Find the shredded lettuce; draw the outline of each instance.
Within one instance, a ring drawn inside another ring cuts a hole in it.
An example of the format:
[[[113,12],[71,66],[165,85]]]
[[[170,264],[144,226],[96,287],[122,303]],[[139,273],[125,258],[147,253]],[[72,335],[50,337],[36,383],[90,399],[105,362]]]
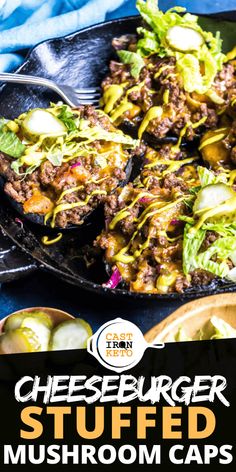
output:
[[[198,195],[196,194],[201,190],[201,186],[194,186],[196,187],[191,187],[189,190],[190,194],[194,195]]]
[[[222,42],[219,31],[215,36],[210,32],[204,31],[198,23],[198,17],[189,13],[185,13],[186,9],[181,7],[175,7],[168,10],[165,13],[158,9],[158,0],[137,0],[136,5],[139,12],[142,17],[151,30],[142,27],[137,30],[138,34],[141,36],[137,43],[137,52],[125,51],[119,51],[118,54],[123,63],[131,65],[131,73],[135,79],[137,79],[144,64],[143,58],[155,53],[162,57],[175,57],[177,69],[182,78],[184,88],[187,92],[191,92],[195,91],[201,94],[206,93],[211,87],[217,72],[221,70],[226,57],[221,51],[222,47]],[[193,29],[201,35],[204,41],[198,50],[186,53],[177,51],[168,43],[167,38],[168,31],[175,26],[180,26]]]
[[[120,130],[112,131],[108,131],[103,128],[98,126],[94,126],[90,127],[88,121],[87,123],[83,123],[83,127],[75,133],[75,136],[84,140],[81,144],[88,144],[96,140],[102,140],[115,143],[122,144],[130,148],[134,148],[138,145],[139,141],[134,139],[127,135],[123,134]]]
[[[125,50],[121,50],[117,52],[119,57],[122,61],[125,64],[129,64],[131,67],[131,72],[132,76],[137,80],[139,76],[142,69],[145,65],[145,63],[143,59],[139,53],[129,51]]]
[[[63,158],[64,156],[62,151],[60,150],[62,149],[54,148],[54,149],[52,148],[47,154],[47,159],[55,166],[61,166],[62,162],[63,162]]]
[[[185,275],[187,275],[193,270],[197,268],[197,264],[196,259],[198,252],[203,242],[205,237],[206,231],[201,229],[197,233],[192,234],[190,231],[191,225],[186,223],[184,231],[183,248],[183,270]]]
[[[38,165],[33,165],[28,167],[25,171],[26,172],[21,172],[22,162],[21,164],[20,160],[16,160],[12,162],[11,167],[17,175],[24,177],[29,174],[33,173],[38,167]]]
[[[2,116],[0,119],[0,129],[1,131],[4,126],[4,125],[9,121],[4,118]]]

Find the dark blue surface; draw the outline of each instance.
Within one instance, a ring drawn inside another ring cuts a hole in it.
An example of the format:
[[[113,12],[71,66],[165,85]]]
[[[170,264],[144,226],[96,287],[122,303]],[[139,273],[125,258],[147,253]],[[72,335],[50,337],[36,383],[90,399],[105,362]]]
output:
[[[131,319],[135,323],[145,332],[155,324],[181,305],[181,302],[171,302],[167,303],[153,302],[119,302],[112,300],[104,299],[65,284],[48,274],[42,272],[36,273],[23,280],[2,285],[0,293],[0,299],[1,307],[0,318],[16,310],[32,306],[47,306],[56,307],[67,311],[77,316],[81,316],[87,319],[92,325],[94,330],[104,322],[117,316]],[[231,10],[236,8],[236,1],[228,0],[221,2],[217,1],[213,2],[208,0],[204,1],[186,1],[176,2],[168,1],[160,1],[160,8],[167,9],[174,5],[178,5],[187,6],[189,10],[196,12],[208,12],[224,10]],[[110,18],[131,15],[136,13],[135,4],[135,0],[130,0],[114,14],[107,15]]]
[[[162,10],[166,10],[175,6],[182,6],[187,8],[189,12],[204,13],[209,13],[223,11],[232,10],[236,9],[236,0],[217,0],[213,2],[212,0],[179,0],[159,0],[159,6]],[[124,5],[117,10],[107,15],[108,19],[127,16],[137,14],[137,11],[135,5],[137,0],[128,0]]]
[[[24,279],[6,284],[2,284],[0,297],[1,309],[1,318],[16,310],[33,306],[48,306],[58,308],[67,311],[76,316],[80,316],[86,318],[91,324],[95,331],[101,324],[118,316],[131,320],[135,323],[145,332],[155,324],[180,306],[182,302],[157,302],[151,301],[147,302],[139,301],[134,302],[128,301],[119,301],[102,297],[86,292],[62,282],[53,276],[43,272],[38,272]]]

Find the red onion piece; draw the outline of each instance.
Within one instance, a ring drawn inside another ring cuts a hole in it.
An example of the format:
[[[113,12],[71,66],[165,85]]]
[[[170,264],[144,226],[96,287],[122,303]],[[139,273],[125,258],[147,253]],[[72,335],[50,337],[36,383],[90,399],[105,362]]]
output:
[[[152,199],[152,197],[142,197],[139,201],[139,202],[144,203],[149,203]]]
[[[176,173],[178,174],[176,175],[182,175],[185,169],[184,170],[184,166],[183,166],[179,169],[178,169]]]
[[[20,225],[21,229],[23,229],[23,221],[21,219],[17,218],[15,218],[15,222]]]
[[[109,229],[109,225],[112,220],[111,216],[110,218],[106,218],[105,221],[105,229],[108,233]]]
[[[79,161],[75,163],[71,166],[71,169],[75,168],[79,166],[81,166],[81,162]]]
[[[104,287],[112,289],[115,289],[121,281],[122,279],[121,275],[117,267],[113,272],[110,278],[107,282],[103,284],[103,288]]]
[[[163,265],[159,264],[158,264],[156,268],[157,274],[157,275],[161,275],[160,274],[163,267]]]
[[[174,220],[171,220],[170,224],[173,225],[177,225],[175,226],[182,224],[182,221],[177,219],[172,219]]]

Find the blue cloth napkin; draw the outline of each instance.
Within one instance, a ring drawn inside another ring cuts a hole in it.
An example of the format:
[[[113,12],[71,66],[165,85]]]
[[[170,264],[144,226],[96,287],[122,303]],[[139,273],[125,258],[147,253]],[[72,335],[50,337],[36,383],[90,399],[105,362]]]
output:
[[[98,23],[108,19],[123,17],[129,15],[138,14],[135,6],[136,0],[0,0],[0,70],[5,71],[11,71],[16,69],[23,61],[23,57],[18,51],[25,50],[44,40],[54,37],[58,37],[66,35],[92,24]],[[186,6],[189,11],[200,12],[208,12],[235,9],[235,0],[215,0],[213,3],[212,0],[179,0],[160,0],[159,4],[163,11],[175,5]]]
[[[90,25],[98,23],[110,18],[109,14],[117,11],[117,16],[122,16],[120,7],[126,5],[128,7],[130,0],[2,0],[0,3],[0,71],[10,71],[16,69],[24,59],[17,51],[29,48],[42,41],[50,38],[63,36]],[[131,13],[127,7],[123,12],[123,16]],[[134,8],[135,2],[132,2]]]

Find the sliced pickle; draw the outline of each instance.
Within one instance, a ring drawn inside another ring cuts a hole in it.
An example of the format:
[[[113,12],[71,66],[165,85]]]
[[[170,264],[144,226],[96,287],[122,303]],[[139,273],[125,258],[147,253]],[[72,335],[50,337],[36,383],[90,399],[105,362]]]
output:
[[[63,122],[48,111],[39,108],[28,112],[22,124],[22,128],[24,133],[26,137],[38,139],[39,136],[44,135],[59,136],[65,134],[67,131],[67,129]]]
[[[82,319],[76,319],[74,320],[66,321],[57,326],[53,331],[50,342],[50,350],[54,351],[57,350],[83,349],[87,348],[87,342],[88,338],[92,336],[92,331],[91,327],[87,322]]]
[[[21,327],[23,320],[28,317],[34,318],[38,320],[46,327],[50,330],[52,329],[53,325],[52,318],[46,313],[42,311],[35,311],[31,312],[23,311],[22,312],[14,314],[9,316],[6,321],[3,328],[5,332],[12,330],[14,330]]]
[[[236,192],[230,187],[223,183],[209,185],[200,190],[198,194],[195,202],[193,208],[193,212],[196,213],[209,208],[214,208],[218,206],[224,202],[236,196]]]
[[[21,325],[21,328],[27,328],[32,330],[38,338],[41,346],[40,351],[48,351],[49,343],[51,332],[51,330],[38,318],[29,316],[29,317],[24,318],[24,319]]]
[[[194,29],[187,27],[175,25],[168,30],[166,38],[167,41],[172,48],[179,51],[184,52],[194,51],[200,49],[200,48],[204,42],[204,39],[202,35]]]
[[[34,318],[41,322],[45,326],[49,329],[51,330],[53,327],[53,321],[51,316],[45,312],[41,311],[34,311],[27,314],[28,318],[29,316]]]
[[[11,315],[7,318],[3,327],[4,332],[6,332],[14,330],[20,328],[21,325],[23,320],[27,315],[28,317],[28,313],[24,312],[20,312],[22,313],[18,313]]]
[[[3,354],[25,353],[32,352],[36,352],[41,350],[41,348],[39,340],[35,333],[31,329],[27,328],[21,328],[10,331],[0,336],[0,352]]]

